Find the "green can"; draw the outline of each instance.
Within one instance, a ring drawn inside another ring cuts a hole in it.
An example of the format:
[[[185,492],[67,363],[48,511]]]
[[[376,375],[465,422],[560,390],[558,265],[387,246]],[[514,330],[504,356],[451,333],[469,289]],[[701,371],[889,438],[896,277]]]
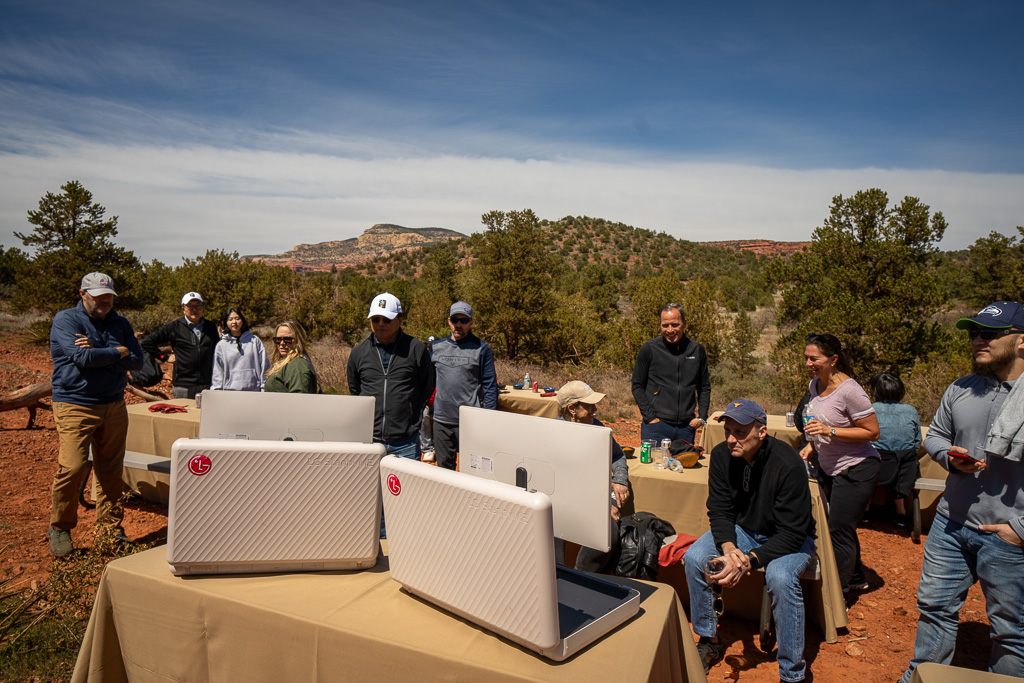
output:
[[[652,463],[652,454],[653,442],[649,440],[644,440],[641,445],[640,456],[640,463]]]

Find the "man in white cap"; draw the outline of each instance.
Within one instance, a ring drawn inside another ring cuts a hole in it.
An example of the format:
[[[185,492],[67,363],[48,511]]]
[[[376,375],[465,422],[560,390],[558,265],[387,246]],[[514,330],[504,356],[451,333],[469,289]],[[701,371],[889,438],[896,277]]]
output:
[[[199,292],[191,291],[182,296],[181,303],[183,316],[160,327],[142,341],[142,348],[152,357],[164,362],[169,357],[159,348],[169,344],[175,359],[172,380],[173,398],[194,398],[196,394],[211,387],[215,349],[219,339],[216,325],[204,318],[205,303]]]
[[[423,342],[405,333],[401,328],[403,317],[401,302],[391,293],[383,293],[373,298],[367,317],[370,321],[371,334],[351,351],[347,366],[347,376],[350,395],[372,395],[376,398],[374,433],[374,442],[383,443],[389,454],[420,460],[421,456],[419,430],[425,404],[434,390],[435,378],[429,355]]]
[[[433,433],[435,452],[438,466],[455,470],[459,439],[459,410],[462,405],[497,409],[497,386],[493,355],[488,344],[472,334],[473,318],[472,309],[468,303],[460,301],[451,305],[448,322],[452,334],[432,344],[431,359],[435,370],[437,390],[434,402],[433,421]]]
[[[73,308],[62,310],[55,315],[50,331],[50,350],[53,363],[52,386],[52,404],[59,440],[58,468],[53,480],[51,514],[48,536],[51,553],[59,558],[73,551],[71,531],[77,524],[78,492],[85,476],[90,447],[93,455],[93,468],[98,486],[96,524],[101,532],[127,542],[122,526],[123,512],[120,500],[123,491],[122,471],[128,420],[124,399],[128,371],[140,370],[143,364],[143,353],[129,321],[112,310],[115,293],[113,279],[102,273],[92,272],[82,279],[79,293],[82,300]]]

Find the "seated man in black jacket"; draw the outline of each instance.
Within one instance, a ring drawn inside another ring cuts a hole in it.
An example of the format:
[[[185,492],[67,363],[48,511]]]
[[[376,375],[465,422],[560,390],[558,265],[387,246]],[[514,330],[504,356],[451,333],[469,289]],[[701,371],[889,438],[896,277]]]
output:
[[[799,578],[815,556],[814,523],[805,464],[792,447],[767,435],[767,414],[756,402],[743,399],[731,402],[719,420],[725,422],[726,441],[715,447],[710,455],[708,509],[711,529],[689,548],[684,559],[691,604],[691,618],[705,672],[720,654],[712,584],[732,588],[750,571],[763,566],[777,629],[779,673],[782,681],[804,681],[806,664],[803,654],[805,618],[802,592]],[[718,558],[724,567],[705,577],[705,561]]]
[[[212,382],[214,351],[219,339],[216,325],[203,317],[205,304],[200,294],[193,291],[185,294],[181,299],[183,316],[160,327],[141,342],[142,348],[152,357],[164,362],[166,357],[159,347],[169,344],[175,357],[172,384],[174,398],[194,398],[196,393],[209,389]]]

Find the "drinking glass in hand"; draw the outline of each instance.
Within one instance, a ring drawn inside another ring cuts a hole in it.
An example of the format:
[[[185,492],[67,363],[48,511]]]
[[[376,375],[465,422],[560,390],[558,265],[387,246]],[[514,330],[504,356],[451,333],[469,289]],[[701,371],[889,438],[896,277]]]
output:
[[[712,579],[711,577],[720,573],[725,569],[726,565],[724,558],[720,557],[710,557],[705,560],[703,566],[706,580],[708,584],[712,589],[714,594],[713,603],[713,607],[715,614],[720,618],[724,612],[724,600],[722,594],[722,586]]]

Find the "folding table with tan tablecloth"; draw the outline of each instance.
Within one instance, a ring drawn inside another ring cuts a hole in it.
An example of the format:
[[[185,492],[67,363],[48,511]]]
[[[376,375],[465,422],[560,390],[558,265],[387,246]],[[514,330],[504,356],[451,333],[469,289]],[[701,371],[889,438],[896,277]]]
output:
[[[103,574],[72,681],[114,682],[301,681],[472,681],[706,681],[691,633],[676,593],[668,586],[620,579],[642,593],[640,615],[568,660],[557,664],[407,593],[388,575],[386,557],[368,571],[179,578],[168,572],[165,548],[157,548],[111,562]]]

